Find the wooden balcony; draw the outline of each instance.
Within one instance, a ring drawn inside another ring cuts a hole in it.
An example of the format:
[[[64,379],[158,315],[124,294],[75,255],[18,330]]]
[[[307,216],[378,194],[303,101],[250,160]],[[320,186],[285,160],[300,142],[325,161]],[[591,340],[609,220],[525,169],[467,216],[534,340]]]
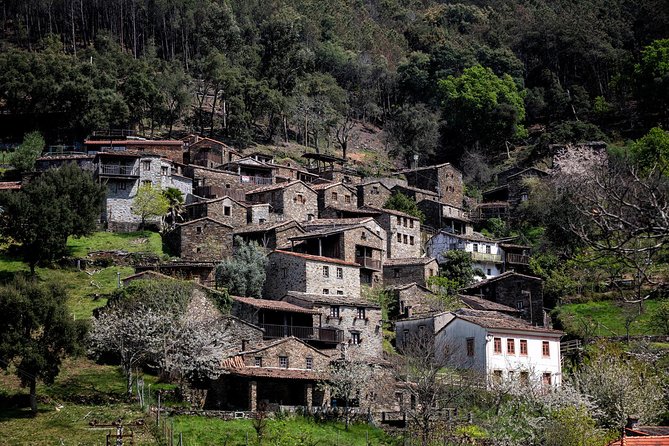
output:
[[[266,324],[258,324],[265,332],[264,337],[270,339],[287,337],[292,336],[302,340],[310,340],[328,343],[338,343],[343,342],[343,331],[338,329],[331,328],[299,326]]]
[[[240,182],[244,184],[267,185],[273,184],[273,179],[270,177],[266,177],[246,175],[240,175]]]
[[[355,262],[359,264],[364,268],[380,271],[382,270],[381,261],[370,257],[364,256],[356,256]]]
[[[529,265],[530,257],[529,255],[516,254],[512,253],[508,253],[507,255],[506,253],[506,262],[512,264]]]
[[[99,164],[97,172],[98,176],[119,177],[139,177],[139,170],[133,165],[106,164]]]
[[[502,263],[502,258],[501,254],[495,254],[476,252],[470,252],[472,261],[495,263]]]

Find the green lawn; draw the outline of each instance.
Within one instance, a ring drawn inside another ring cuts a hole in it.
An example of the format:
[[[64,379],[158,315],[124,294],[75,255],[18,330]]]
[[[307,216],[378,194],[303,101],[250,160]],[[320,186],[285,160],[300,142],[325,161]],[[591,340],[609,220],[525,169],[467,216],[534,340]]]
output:
[[[317,423],[301,417],[289,417],[282,419],[268,421],[264,444],[280,446],[312,445],[327,446],[343,446],[392,445],[396,444],[393,439],[380,430],[369,425],[363,424],[350,425],[348,432],[342,423]],[[214,418],[208,418],[188,416],[174,417],[174,435],[183,434],[184,446],[212,446],[217,445],[238,446],[247,445],[246,439],[248,435],[248,444],[257,445],[257,438],[251,420],[234,420],[226,421]]]
[[[634,317],[630,327],[630,335],[650,335],[657,334],[649,324],[649,319],[659,302],[654,300],[647,300],[644,304],[644,312],[639,316],[637,304],[621,304],[615,301],[602,301],[562,305],[557,309],[558,317],[566,323],[567,331],[580,330],[586,323],[592,330],[591,335],[600,336],[626,336],[626,317]]]
[[[163,255],[161,237],[158,233],[147,231],[139,231],[141,232],[123,233],[97,232],[90,236],[78,238],[70,237],[67,244],[71,255],[75,257],[83,257],[92,251],[106,251],[117,250],[131,252],[146,252],[159,255]]]

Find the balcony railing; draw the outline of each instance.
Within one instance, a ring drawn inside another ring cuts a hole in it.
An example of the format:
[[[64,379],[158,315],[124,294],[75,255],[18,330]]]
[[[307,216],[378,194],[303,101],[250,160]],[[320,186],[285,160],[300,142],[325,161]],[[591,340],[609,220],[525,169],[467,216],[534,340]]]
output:
[[[269,185],[273,184],[272,178],[270,177],[251,176],[245,175],[241,175],[240,178],[240,182],[246,184],[265,185]]]
[[[355,261],[363,267],[368,269],[381,270],[381,261],[370,257],[362,256],[356,256]]]
[[[499,254],[495,254],[476,252],[471,252],[471,257],[473,261],[487,262],[498,263],[502,263],[502,256]]]
[[[507,263],[526,265],[529,265],[530,256],[528,255],[516,254],[512,253],[508,253],[506,256]]]
[[[338,343],[343,342],[343,332],[344,331],[332,328],[312,327],[268,324],[258,324],[265,331],[264,338],[280,338],[293,336],[303,340],[312,340],[331,343]]]
[[[139,176],[139,171],[135,166],[129,165],[109,165],[103,164],[99,166],[98,173],[100,175],[130,176]]]

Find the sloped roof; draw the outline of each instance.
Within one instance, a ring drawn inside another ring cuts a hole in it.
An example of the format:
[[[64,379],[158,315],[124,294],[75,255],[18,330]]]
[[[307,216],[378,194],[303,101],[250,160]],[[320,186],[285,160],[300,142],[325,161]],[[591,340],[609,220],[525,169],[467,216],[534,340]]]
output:
[[[403,189],[428,195],[436,196],[440,195],[436,192],[429,190],[418,188],[413,186],[403,185],[394,185],[391,190],[395,191],[397,189]]]
[[[391,267],[394,266],[424,265],[432,262],[436,262],[436,259],[432,257],[421,257],[417,258],[393,258],[384,260],[384,267],[387,266]]]
[[[463,295],[457,295],[460,299],[468,308],[476,310],[491,311],[496,311],[509,313],[518,313],[518,311],[514,308],[484,299],[475,296]]]
[[[541,333],[550,335],[559,336],[565,334],[560,331],[543,327],[537,327],[521,319],[509,316],[505,314],[494,311],[488,311],[468,309],[463,308],[456,311],[454,315],[458,318],[487,329],[492,329],[520,331]]]
[[[669,435],[662,436],[641,436],[639,437],[625,436],[608,444],[608,446],[669,446]]]
[[[250,224],[239,228],[235,230],[235,234],[242,234],[260,232],[266,232],[271,230],[280,228],[287,225],[296,225],[299,229],[304,230],[302,226],[297,222],[293,220],[285,220],[287,221],[280,222],[266,223]]]
[[[202,217],[197,219],[196,219],[177,224],[177,227],[182,227],[187,226],[204,221],[209,221],[221,226],[224,226],[228,228],[233,229],[233,226],[229,225],[218,220],[214,219],[210,217]]]
[[[307,231],[314,230],[313,228],[319,228],[318,231],[322,227],[334,227],[353,226],[362,224],[367,223],[375,220],[371,217],[355,217],[357,218],[325,219],[315,219],[304,223],[303,225]]]
[[[21,189],[21,182],[0,182],[0,190],[17,190]]]
[[[301,258],[308,260],[342,265],[356,267],[360,267],[359,264],[339,259],[320,256],[300,253],[289,251],[279,250],[275,250],[268,255],[282,254],[283,255],[288,255]]]
[[[350,296],[346,295],[328,294],[307,293],[295,291],[288,291],[282,300],[289,297],[304,301],[305,302],[329,305],[337,305],[372,308],[380,308],[380,305],[374,302],[369,301],[361,297]]]
[[[368,205],[366,205],[361,207],[361,209],[366,210],[374,211],[374,212],[391,214],[392,215],[404,217],[416,220],[419,220],[419,218],[401,211],[393,210],[392,209],[380,208]]]
[[[456,168],[449,163],[441,163],[441,164],[426,166],[422,167],[412,168],[401,170],[394,173],[392,174],[394,175],[405,174],[403,173],[414,172],[424,170],[434,169],[448,166],[452,167],[456,171],[460,172],[460,170]]]
[[[231,296],[232,299],[238,302],[260,309],[275,311],[291,312],[309,314],[318,314],[318,312],[313,310],[307,309],[287,302],[272,300],[247,297]]]
[[[250,195],[272,191],[281,189],[285,189],[293,186],[297,184],[301,184],[313,192],[316,193],[310,186],[300,180],[293,180],[293,181],[278,183],[271,185],[260,187],[247,192],[246,191],[246,195]]]
[[[243,207],[247,208],[251,206],[251,204],[248,204],[235,199],[227,195],[219,197],[212,199],[204,200],[192,203],[185,205],[185,207],[190,207],[198,205],[206,205],[215,203],[223,200],[228,199]]]
[[[480,281],[469,286],[465,290],[477,289],[487,285],[491,283],[506,279],[512,277],[518,277],[529,280],[542,282],[542,278],[521,274],[514,271],[508,271],[506,272],[494,277]]]

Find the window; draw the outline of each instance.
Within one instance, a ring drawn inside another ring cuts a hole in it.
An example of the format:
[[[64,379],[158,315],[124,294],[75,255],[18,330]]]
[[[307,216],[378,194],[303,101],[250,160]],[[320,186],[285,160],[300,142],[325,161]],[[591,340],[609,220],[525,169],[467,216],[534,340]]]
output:
[[[502,370],[494,370],[493,373],[493,382],[496,383],[500,383],[502,380]]]
[[[286,278],[287,276],[287,268],[283,267],[285,268],[282,268],[282,274],[283,278]]]
[[[409,335],[409,331],[408,329],[404,329],[403,332],[403,339],[404,343],[408,342]]]
[[[337,267],[336,270],[336,278],[339,279],[343,279],[343,268],[339,267]]]
[[[466,341],[467,356],[472,357],[475,355],[475,351],[474,346],[475,346],[474,342],[474,338],[467,338]]]
[[[311,357],[307,357],[306,360],[305,368],[309,370],[313,369],[313,358]]]
[[[473,252],[478,252],[478,244],[474,243],[472,249]]]
[[[543,341],[542,344],[542,351],[543,357],[550,357],[550,345],[548,341]]]
[[[338,295],[342,295],[344,294],[343,290],[337,290],[336,293]]]
[[[394,278],[399,278],[400,276],[400,269],[396,268],[394,270]]]
[[[308,217],[308,221],[310,221],[314,220],[315,216],[314,214],[308,214],[307,217]]]
[[[142,180],[142,185],[144,186],[148,186],[146,185],[150,186],[152,185],[152,181],[150,180]]]
[[[366,240],[367,238],[366,233],[367,232],[363,231],[361,233],[361,240]]]
[[[226,216],[230,216],[231,214],[231,207],[229,206],[224,206],[224,215]]]
[[[365,307],[357,307],[357,318],[360,319],[365,319],[366,317]]]
[[[118,189],[121,190],[126,190],[126,184],[125,182],[121,182],[119,183],[118,184]]]
[[[288,368],[289,365],[288,358],[287,356],[279,356],[279,367],[282,368]]]
[[[515,355],[515,340],[513,339],[507,339],[507,354],[511,355]]]
[[[497,354],[502,354],[502,345],[501,338],[494,338],[494,353]]]
[[[345,203],[351,203],[351,196],[349,195],[345,195]]]
[[[323,266],[322,269],[322,273],[323,277],[328,278],[329,278],[329,266]]]
[[[407,234],[404,234],[403,237],[403,243],[406,244],[408,243],[408,238]]]
[[[428,277],[433,277],[434,275],[434,270],[430,268],[428,271]]]
[[[397,241],[398,243],[402,243],[402,235],[398,233],[397,236]]]
[[[378,186],[373,186],[371,192],[372,195],[377,195],[379,194],[379,190]]]
[[[542,376],[542,384],[547,387],[551,386],[552,382],[552,378],[551,373],[544,373]]]
[[[487,254],[491,254],[491,247],[490,245],[486,245],[485,247],[485,251]]]
[[[323,289],[322,292],[322,294],[327,295],[329,295],[329,289]]]
[[[200,234],[201,232],[202,234],[202,228],[201,226],[197,226],[196,229],[196,233]]]
[[[149,160],[146,160],[142,161],[142,169],[145,171],[149,171],[151,167],[151,161]]]
[[[338,196],[337,192],[332,192],[331,196],[333,201],[338,201]]]
[[[520,340],[520,355],[523,356],[527,356],[528,353],[527,340]]]
[[[528,195],[527,193],[523,193],[522,195],[521,193],[521,201],[523,202],[528,200]]]
[[[414,237],[415,236],[410,236],[409,239],[409,243],[410,245],[414,245],[415,240]]]
[[[485,271],[487,271],[487,275],[490,276],[492,275],[491,269],[489,268]]]
[[[408,220],[405,216],[403,219],[403,226],[406,227],[408,226]]]
[[[351,343],[354,345],[359,345],[361,342],[360,332],[351,332]]]
[[[254,363],[256,367],[262,367],[262,357],[255,357],[255,361]]]
[[[409,220],[409,226],[410,228],[414,228],[414,220],[410,219],[412,220]]]
[[[529,385],[529,372],[525,371],[521,371],[520,374],[520,383],[525,386]]]
[[[340,307],[338,306],[331,306],[330,309],[330,317],[339,318],[340,316]]]
[[[522,311],[524,308],[524,301],[520,300],[517,300],[516,303],[516,307],[517,309]]]
[[[401,226],[402,220],[400,216],[398,216],[396,217],[397,221],[397,225],[400,226]]]
[[[199,247],[196,248],[196,253],[200,253],[201,252],[201,248]]]
[[[297,194],[296,201],[299,203],[303,204],[305,203],[305,199],[303,195],[301,194]]]
[[[164,176],[168,176],[169,174],[169,167],[167,166],[161,166],[161,175]]]

